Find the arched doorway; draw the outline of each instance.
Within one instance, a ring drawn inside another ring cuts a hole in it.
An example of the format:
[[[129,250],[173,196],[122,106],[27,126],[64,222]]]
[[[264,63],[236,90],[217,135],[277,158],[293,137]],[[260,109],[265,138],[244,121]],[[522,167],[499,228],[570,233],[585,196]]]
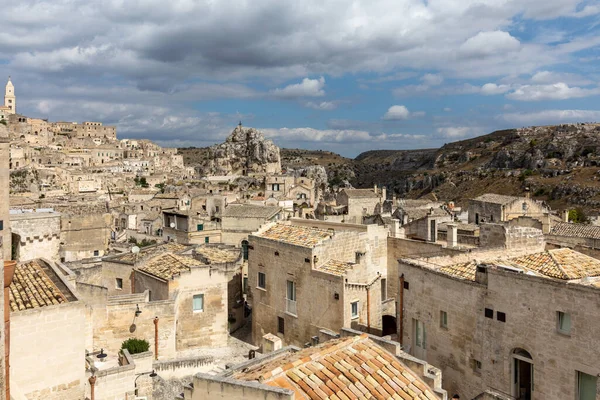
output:
[[[534,386],[534,365],[532,357],[528,351],[518,348],[513,350],[511,357],[512,367],[512,395],[518,400],[531,400]]]
[[[397,333],[397,329],[396,318],[393,316],[387,315],[383,315],[382,318],[382,336],[393,335]]]

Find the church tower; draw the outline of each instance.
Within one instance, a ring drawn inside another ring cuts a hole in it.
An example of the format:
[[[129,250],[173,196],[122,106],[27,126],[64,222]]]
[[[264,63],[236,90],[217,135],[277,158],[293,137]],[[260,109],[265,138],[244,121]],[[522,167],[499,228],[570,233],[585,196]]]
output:
[[[9,75],[8,81],[5,88],[4,105],[7,109],[7,113],[11,114],[15,114],[16,112],[16,98],[13,84],[12,84],[10,76]]]

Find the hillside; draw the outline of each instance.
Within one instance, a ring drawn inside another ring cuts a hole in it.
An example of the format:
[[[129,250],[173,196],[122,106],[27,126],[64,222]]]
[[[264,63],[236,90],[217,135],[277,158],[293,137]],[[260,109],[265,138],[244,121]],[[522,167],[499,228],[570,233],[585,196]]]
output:
[[[311,165],[325,166],[330,185],[343,185],[347,182],[356,187],[371,187],[375,184],[384,185],[398,196],[416,198],[432,193],[442,199],[453,200],[460,204],[466,199],[488,192],[493,192],[510,195],[520,195],[528,188],[536,199],[547,201],[554,209],[568,206],[580,206],[588,210],[600,210],[600,124],[571,124],[565,125],[526,128],[497,131],[480,137],[449,143],[438,149],[410,150],[373,150],[362,153],[354,159],[348,159],[332,152],[296,149],[281,149],[281,163],[283,169],[295,169]],[[180,149],[188,165],[193,163],[194,158],[206,157],[206,152],[201,149]]]

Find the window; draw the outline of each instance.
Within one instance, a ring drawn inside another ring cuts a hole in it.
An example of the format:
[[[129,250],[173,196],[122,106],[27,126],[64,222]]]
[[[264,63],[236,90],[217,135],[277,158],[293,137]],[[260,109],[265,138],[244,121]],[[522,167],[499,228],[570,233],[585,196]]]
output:
[[[284,318],[280,317],[278,317],[278,333],[284,334],[285,331],[284,326]]]
[[[209,243],[209,237],[205,237],[204,243],[205,241],[205,243]]]
[[[494,313],[492,309],[486,308],[485,309],[485,316],[486,318],[490,318],[493,319],[493,315]]]
[[[355,319],[359,317],[359,310],[358,308],[359,302],[357,301],[351,303],[351,315],[352,319]]]
[[[272,191],[279,191],[280,189],[279,184],[272,184]]]
[[[448,321],[447,312],[445,311],[440,311],[440,326],[445,329],[449,328],[448,327]]]
[[[295,282],[291,281],[287,281],[286,298],[286,311],[291,314],[296,315],[297,315],[296,290],[296,286]]]
[[[381,281],[381,300],[383,301],[387,300],[387,280],[384,278],[382,278]]]
[[[409,282],[405,281],[404,280],[403,289],[408,290],[409,290]]]
[[[266,289],[266,274],[262,272],[258,272],[258,288],[265,289]]]
[[[243,293],[246,294],[247,294],[248,284],[248,277],[243,277]]]
[[[215,209],[216,213],[219,213],[220,210],[219,206],[216,206]]]
[[[481,373],[482,364],[481,361],[474,359],[473,358],[472,363],[473,371],[477,373]]]
[[[116,289],[121,289],[119,290],[123,289],[123,279],[121,278],[116,278],[115,282],[116,284]]]
[[[506,322],[506,314],[503,312],[497,312],[497,320],[501,322]]]
[[[597,376],[590,375],[582,372],[577,371],[577,400],[595,400],[597,391]]]
[[[93,255],[95,256],[99,256],[99,250],[94,250]]]
[[[200,312],[204,311],[204,295],[202,294],[198,294],[193,296],[193,311],[196,312]]]
[[[426,341],[427,339],[425,326],[423,322],[418,320],[413,320],[415,329],[415,346],[420,348],[422,349],[426,349]]]
[[[203,224],[197,224],[197,231],[203,231]]]
[[[275,256],[279,256],[279,252],[277,251],[275,251],[274,254]]]
[[[0,220],[0,231],[3,230],[3,220]]]
[[[560,333],[569,335],[571,331],[571,318],[569,313],[565,313],[561,311],[557,312],[557,328]]]

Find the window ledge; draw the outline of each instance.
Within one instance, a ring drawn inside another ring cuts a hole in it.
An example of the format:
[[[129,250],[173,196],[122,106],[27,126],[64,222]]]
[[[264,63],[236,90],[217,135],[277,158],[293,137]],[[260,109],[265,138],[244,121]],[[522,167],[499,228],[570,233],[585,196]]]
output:
[[[567,337],[571,337],[571,333],[570,332],[566,332],[559,330],[555,331],[561,336]]]
[[[260,290],[264,292],[268,291],[265,289],[267,288],[262,288],[257,286],[256,289]]]
[[[353,316],[352,315],[351,320],[358,320],[359,318],[359,316]]]
[[[293,314],[290,312],[286,311],[285,314],[291,316],[295,318],[298,318],[298,315],[294,314]]]

